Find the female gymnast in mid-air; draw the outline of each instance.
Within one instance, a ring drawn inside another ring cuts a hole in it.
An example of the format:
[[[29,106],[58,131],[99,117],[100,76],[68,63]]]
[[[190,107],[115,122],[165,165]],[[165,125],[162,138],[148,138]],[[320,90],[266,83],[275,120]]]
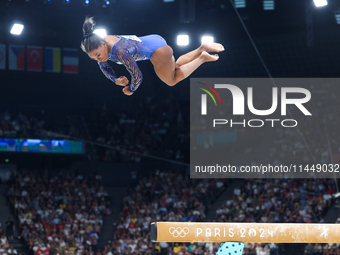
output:
[[[224,51],[224,47],[220,44],[216,43],[203,43],[199,48],[179,57],[176,62],[174,58],[172,49],[160,35],[150,35],[141,37],[131,36],[125,36],[111,35],[107,36],[103,39],[98,35],[93,33],[95,22],[92,16],[91,18],[86,18],[83,27],[84,40],[81,44],[81,49],[91,58],[98,61],[99,66],[106,77],[114,82],[118,85],[124,86],[123,91],[125,95],[132,95],[134,91],[138,88],[142,81],[142,74],[136,62],[137,61],[150,59],[157,75],[161,80],[172,87],[182,80],[186,78],[202,64],[205,62],[216,61],[220,57],[216,54],[211,56],[208,52],[219,52]],[[129,85],[129,80],[124,76],[117,77],[107,61],[109,60],[124,65],[131,75],[131,84]]]

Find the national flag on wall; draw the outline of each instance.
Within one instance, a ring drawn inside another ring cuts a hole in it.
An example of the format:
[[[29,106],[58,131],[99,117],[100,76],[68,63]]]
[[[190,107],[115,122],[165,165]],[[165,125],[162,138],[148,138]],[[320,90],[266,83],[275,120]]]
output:
[[[25,68],[25,50],[24,46],[10,45],[9,48],[9,70],[24,70]]]
[[[48,72],[61,72],[61,50],[60,48],[46,47],[45,50],[45,71]]]
[[[0,69],[6,69],[6,45],[0,44]]]
[[[42,47],[27,46],[27,71],[42,71],[43,65],[43,54]]]
[[[79,60],[78,55],[78,49],[74,49],[64,48],[63,51],[63,72],[66,73],[78,73]]]

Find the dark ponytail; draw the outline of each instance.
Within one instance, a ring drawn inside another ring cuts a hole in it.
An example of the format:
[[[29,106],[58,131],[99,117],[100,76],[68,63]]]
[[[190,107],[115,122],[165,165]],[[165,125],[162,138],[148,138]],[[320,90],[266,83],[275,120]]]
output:
[[[93,50],[98,48],[101,44],[103,40],[101,37],[96,34],[93,33],[95,24],[96,24],[93,17],[86,17],[86,18],[83,24],[83,33],[84,39],[80,46],[83,51],[87,53]]]

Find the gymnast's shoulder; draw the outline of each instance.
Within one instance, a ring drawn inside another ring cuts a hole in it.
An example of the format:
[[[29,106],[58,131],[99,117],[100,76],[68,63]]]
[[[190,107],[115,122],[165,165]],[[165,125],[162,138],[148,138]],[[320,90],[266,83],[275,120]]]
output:
[[[111,35],[109,35],[105,37],[104,40],[108,45],[112,47],[112,45],[114,45],[119,39],[119,37]]]

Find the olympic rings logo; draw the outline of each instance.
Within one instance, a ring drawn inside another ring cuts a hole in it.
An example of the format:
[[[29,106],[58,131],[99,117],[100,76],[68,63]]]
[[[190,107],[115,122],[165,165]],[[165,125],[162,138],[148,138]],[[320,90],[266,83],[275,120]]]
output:
[[[189,233],[189,229],[186,227],[185,227],[182,229],[181,227],[173,228],[175,227],[170,227],[169,231],[172,236],[173,234],[173,237],[179,237],[177,236],[184,237]]]

